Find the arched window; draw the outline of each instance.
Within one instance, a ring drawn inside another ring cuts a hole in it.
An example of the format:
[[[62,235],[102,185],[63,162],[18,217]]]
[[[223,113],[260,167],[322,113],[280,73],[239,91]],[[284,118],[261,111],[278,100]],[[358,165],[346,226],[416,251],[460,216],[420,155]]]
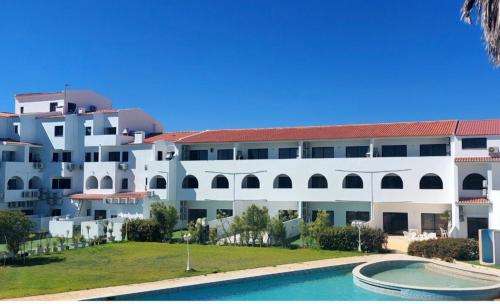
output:
[[[197,178],[191,175],[187,175],[183,180],[182,184],[182,188],[187,189],[195,189],[199,186]]]
[[[242,188],[255,189],[260,188],[260,182],[258,178],[256,176],[252,175],[249,175],[245,176],[242,182]]]
[[[166,189],[167,185],[166,180],[164,177],[160,176],[155,176],[151,179],[150,184],[150,189]]]
[[[100,189],[113,189],[113,181],[111,177],[109,176],[104,176],[101,180],[100,185]]]
[[[223,175],[218,175],[214,177],[212,181],[212,188],[215,189],[225,189],[229,188],[229,182],[227,178]]]
[[[426,174],[421,178],[420,183],[420,189],[443,189],[443,184],[442,180],[438,175],[434,174]]]
[[[19,177],[18,176],[14,176],[8,180],[7,187],[8,190],[20,190],[24,189],[24,184],[23,180]]]
[[[29,180],[29,184],[28,186],[30,190],[41,189],[42,187],[42,181],[38,176],[34,176]]]
[[[283,174],[279,174],[274,180],[273,184],[273,188],[284,189],[288,188],[292,188],[292,183],[291,178],[287,175]]]
[[[381,188],[384,189],[403,189],[403,182],[400,176],[399,176],[395,174],[391,173],[386,175],[382,178],[381,184]]]
[[[90,190],[91,189],[98,189],[98,181],[96,177],[95,176],[91,176],[87,178],[85,185],[86,185],[86,189]]]
[[[328,184],[327,180],[323,175],[319,174],[314,174],[316,175],[311,176],[308,182],[308,188],[317,189],[324,188],[328,188]]]
[[[476,173],[472,173],[467,176],[463,181],[463,190],[482,190],[483,188],[483,182],[486,178],[481,175]]]
[[[350,189],[362,189],[363,187],[363,181],[361,177],[359,175],[355,174],[348,174],[348,175],[344,177],[343,184],[342,183],[343,188]]]

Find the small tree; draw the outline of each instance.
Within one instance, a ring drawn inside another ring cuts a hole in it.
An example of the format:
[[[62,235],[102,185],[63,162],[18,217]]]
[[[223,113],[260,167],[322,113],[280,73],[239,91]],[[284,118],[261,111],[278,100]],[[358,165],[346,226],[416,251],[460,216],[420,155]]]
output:
[[[265,207],[260,208],[253,203],[243,214],[242,218],[249,233],[249,236],[252,242],[252,245],[255,246],[255,242],[257,239],[260,241],[260,245],[262,245],[263,236],[267,229],[270,218],[268,213],[268,209]]]
[[[317,214],[316,220],[314,222],[312,228],[312,235],[314,239],[315,239],[317,244],[319,244],[319,240],[322,234],[330,225],[329,218],[329,214],[325,211],[319,211]]]
[[[233,222],[230,226],[229,231],[230,229],[230,233],[233,237],[233,241],[234,245],[237,245],[237,235],[239,235],[240,236],[239,241],[240,245],[243,245],[243,236],[245,229],[245,224],[242,217],[238,216],[234,216]]]
[[[33,226],[33,223],[22,212],[18,211],[0,211],[0,234],[6,242],[7,248],[11,254],[15,256],[19,251],[21,246],[26,240],[30,232],[30,230]]]
[[[313,236],[313,227],[312,223],[305,223],[302,219],[301,222],[301,232],[300,237],[302,241],[303,247],[308,248],[312,247],[314,239]]]
[[[276,244],[274,245],[279,245],[283,247],[285,247],[286,243],[286,230],[284,224],[280,219],[275,217],[270,220],[268,228],[268,244],[271,245]]]
[[[151,204],[151,211],[153,219],[158,223],[164,241],[170,240],[172,238],[173,232],[178,220],[178,215],[176,209],[172,206],[168,206],[160,202]]]

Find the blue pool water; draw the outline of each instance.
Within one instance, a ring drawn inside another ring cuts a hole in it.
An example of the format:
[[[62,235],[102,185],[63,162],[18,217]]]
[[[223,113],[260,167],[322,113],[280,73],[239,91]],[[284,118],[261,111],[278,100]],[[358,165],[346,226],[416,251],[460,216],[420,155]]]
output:
[[[126,301],[134,300],[151,301],[158,301],[173,300],[182,301],[186,300],[193,301],[206,300],[223,301],[227,300],[236,301],[266,301],[297,300],[308,301],[327,300],[332,301],[353,300],[387,300],[402,300],[401,298],[369,292],[354,285],[351,267],[344,267],[340,269],[326,269],[286,274],[255,279],[251,279],[213,284],[203,286],[183,288],[171,291],[166,291],[149,294],[132,295],[116,297],[115,300]]]

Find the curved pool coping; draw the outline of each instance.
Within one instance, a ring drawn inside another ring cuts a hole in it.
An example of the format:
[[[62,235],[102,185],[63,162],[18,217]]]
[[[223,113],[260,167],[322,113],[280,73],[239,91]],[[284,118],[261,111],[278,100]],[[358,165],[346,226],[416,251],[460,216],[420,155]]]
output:
[[[420,258],[388,260],[370,262],[359,265],[354,268],[352,273],[354,282],[358,286],[371,291],[400,297],[409,299],[422,300],[492,300],[500,297],[500,277],[492,274],[485,271],[468,269],[449,263],[439,261]],[[362,272],[374,267],[380,267],[381,265],[399,263],[430,263],[438,267],[442,267],[452,272],[459,273],[463,276],[498,282],[488,286],[465,288],[453,288],[431,287],[415,286],[400,284],[378,280],[364,275]]]

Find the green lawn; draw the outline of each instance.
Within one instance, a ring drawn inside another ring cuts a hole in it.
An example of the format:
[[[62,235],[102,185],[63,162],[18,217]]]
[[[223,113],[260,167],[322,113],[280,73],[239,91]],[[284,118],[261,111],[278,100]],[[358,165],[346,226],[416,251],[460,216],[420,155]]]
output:
[[[1,267],[0,269],[0,299],[69,291],[158,280],[211,273],[268,266],[314,260],[358,255],[358,252],[348,252],[328,251],[309,249],[298,249],[294,250],[277,248],[241,247],[200,245],[191,245],[192,266],[197,271],[190,273],[184,273],[186,261],[186,244],[138,243],[130,242],[110,244],[85,248],[31,258],[30,265]]]
[[[469,263],[475,265],[483,266],[485,267],[489,267],[493,268],[500,269],[500,265],[481,265],[479,262],[479,260],[476,260],[472,261],[465,261],[463,262]]]

